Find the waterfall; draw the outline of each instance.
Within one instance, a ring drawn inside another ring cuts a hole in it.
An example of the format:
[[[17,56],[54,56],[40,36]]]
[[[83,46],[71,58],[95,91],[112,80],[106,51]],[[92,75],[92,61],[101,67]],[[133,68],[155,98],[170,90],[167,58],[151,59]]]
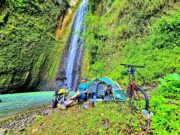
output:
[[[81,58],[83,51],[84,41],[80,39],[80,35],[83,31],[83,29],[82,22],[84,21],[84,17],[86,12],[86,8],[88,3],[88,0],[82,0],[81,4],[80,5],[75,14],[74,21],[71,30],[71,34],[69,38],[69,46],[67,54],[64,62],[65,68],[65,73],[67,80],[68,87],[72,90],[76,90],[77,85],[79,77],[80,72]]]

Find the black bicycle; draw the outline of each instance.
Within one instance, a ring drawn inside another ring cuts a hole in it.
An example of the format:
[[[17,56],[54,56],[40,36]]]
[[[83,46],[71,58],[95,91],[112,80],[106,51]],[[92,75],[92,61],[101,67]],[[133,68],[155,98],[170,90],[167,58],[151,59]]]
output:
[[[126,64],[120,64],[126,67],[127,69],[128,67],[128,73],[129,81],[127,91],[127,97],[129,97],[129,102],[132,108],[135,112],[138,112],[145,109],[146,110],[148,110],[149,106],[149,102],[148,97],[145,91],[143,91],[143,89],[136,85],[135,80],[135,68],[144,68],[144,66],[138,66]],[[137,73],[142,76],[139,72]]]

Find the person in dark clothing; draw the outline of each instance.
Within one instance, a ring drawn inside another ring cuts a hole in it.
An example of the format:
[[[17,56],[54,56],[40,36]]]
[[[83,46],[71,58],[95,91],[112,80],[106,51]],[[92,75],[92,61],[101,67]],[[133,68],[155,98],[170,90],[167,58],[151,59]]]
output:
[[[106,96],[109,96],[113,94],[112,91],[112,85],[108,85],[106,90],[105,93]]]

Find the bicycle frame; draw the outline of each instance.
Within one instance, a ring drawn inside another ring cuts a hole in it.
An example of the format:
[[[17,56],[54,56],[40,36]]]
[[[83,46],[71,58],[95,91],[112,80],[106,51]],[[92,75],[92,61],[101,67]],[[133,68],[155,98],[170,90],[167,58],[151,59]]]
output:
[[[136,85],[135,78],[135,68],[144,68],[144,66],[138,66],[126,64],[120,64],[128,68],[128,75],[129,81],[128,86],[127,95],[130,99],[130,105],[133,107],[131,108],[137,112],[137,108],[135,107],[139,107],[133,103],[137,103],[138,101],[140,106],[141,107],[141,102],[139,102],[142,99],[143,99],[143,100],[145,104],[143,105],[146,110],[148,110],[149,103],[147,95],[140,87]],[[136,72],[139,74],[141,73]],[[141,96],[142,96],[144,97],[141,98]]]
[[[128,69],[128,73],[129,81],[128,87],[130,90],[130,95],[131,99],[134,94],[134,92],[136,85],[135,80],[135,76],[134,72],[135,74],[135,69],[133,67],[129,67]],[[132,78],[132,79],[131,80],[131,78]]]

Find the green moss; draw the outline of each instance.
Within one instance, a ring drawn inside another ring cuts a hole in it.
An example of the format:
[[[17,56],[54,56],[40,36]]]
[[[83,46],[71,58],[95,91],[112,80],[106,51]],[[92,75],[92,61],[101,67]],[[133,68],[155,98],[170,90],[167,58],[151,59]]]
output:
[[[1,43],[0,50],[0,77],[3,80],[8,80],[7,79],[12,81],[3,81],[3,83],[0,83],[0,92],[6,91],[10,88],[16,90],[23,88],[27,90],[36,86],[37,86],[38,82],[42,79],[43,75],[47,69],[48,61],[49,57],[56,46],[58,42],[54,37],[54,33],[57,23],[59,20],[58,16],[62,16],[66,11],[67,5],[68,4],[64,2],[61,6],[55,5],[52,0],[42,1],[24,1],[18,0],[20,1],[6,1],[5,5],[7,5],[6,9],[0,9],[3,11],[0,15],[0,45]],[[62,45],[58,44],[60,46]]]
[[[61,35],[60,39],[58,39],[54,46],[54,47],[51,51],[47,61],[46,69],[44,73],[44,80],[48,81],[49,82],[54,81],[54,78],[57,76],[61,76],[60,70],[58,70],[62,67],[61,63],[62,65],[65,55],[64,57],[66,50],[67,52],[67,45],[71,30],[73,16],[80,3],[80,1],[78,0],[76,4],[72,7],[71,8],[71,13],[66,14],[67,19],[66,17],[65,21],[67,21],[65,25],[61,28],[63,35]],[[69,0],[68,2],[70,2]]]
[[[148,0],[142,2],[141,0],[135,1],[122,1],[116,0],[114,1],[104,1],[99,4],[103,4],[104,6],[100,8],[97,6],[95,6],[93,12],[89,11],[86,17],[86,32],[84,36],[86,43],[86,49],[88,49],[88,54],[85,56],[89,58],[88,67],[90,67],[83,72],[89,76],[107,76],[111,77],[116,80],[123,85],[127,84],[127,77],[120,73],[127,69],[124,69],[119,63],[126,63],[138,65],[145,65],[146,68],[139,70],[145,76],[146,84],[152,84],[157,83],[157,79],[169,73],[174,73],[172,72],[180,73],[179,68],[180,67],[179,60],[178,52],[180,51],[179,45],[180,43],[179,39],[180,35],[179,31],[179,16],[178,3],[168,2],[161,0],[150,1]],[[103,14],[99,14],[100,9],[102,10]],[[90,1],[90,8],[92,5]],[[86,59],[84,58],[84,64]]]
[[[159,83],[159,78],[166,76],[168,74],[175,73],[180,74],[180,60],[179,56],[180,48],[180,13],[179,11],[180,3],[178,2],[162,0],[143,0],[145,1],[139,0],[134,1],[132,0],[125,0],[121,1],[119,0],[111,1],[105,0],[94,7],[92,2],[90,2],[89,7],[94,10],[89,10],[89,11],[86,17],[86,33],[83,35],[86,42],[85,49],[85,53],[83,63],[87,67],[83,73],[90,77],[108,76],[119,82],[125,90],[128,82],[128,76],[123,74],[127,69],[126,69],[119,64],[124,63],[138,65],[145,65],[145,69],[136,69],[145,76],[146,85],[153,87]],[[157,93],[148,92],[150,103],[150,109],[154,114],[150,129],[153,134],[178,134],[179,121],[179,103],[178,99],[179,85],[177,80],[170,79],[165,81],[165,84],[161,79],[161,87],[157,89]],[[138,84],[141,84],[142,77],[137,74],[136,79]],[[165,79],[170,78],[169,74]]]

